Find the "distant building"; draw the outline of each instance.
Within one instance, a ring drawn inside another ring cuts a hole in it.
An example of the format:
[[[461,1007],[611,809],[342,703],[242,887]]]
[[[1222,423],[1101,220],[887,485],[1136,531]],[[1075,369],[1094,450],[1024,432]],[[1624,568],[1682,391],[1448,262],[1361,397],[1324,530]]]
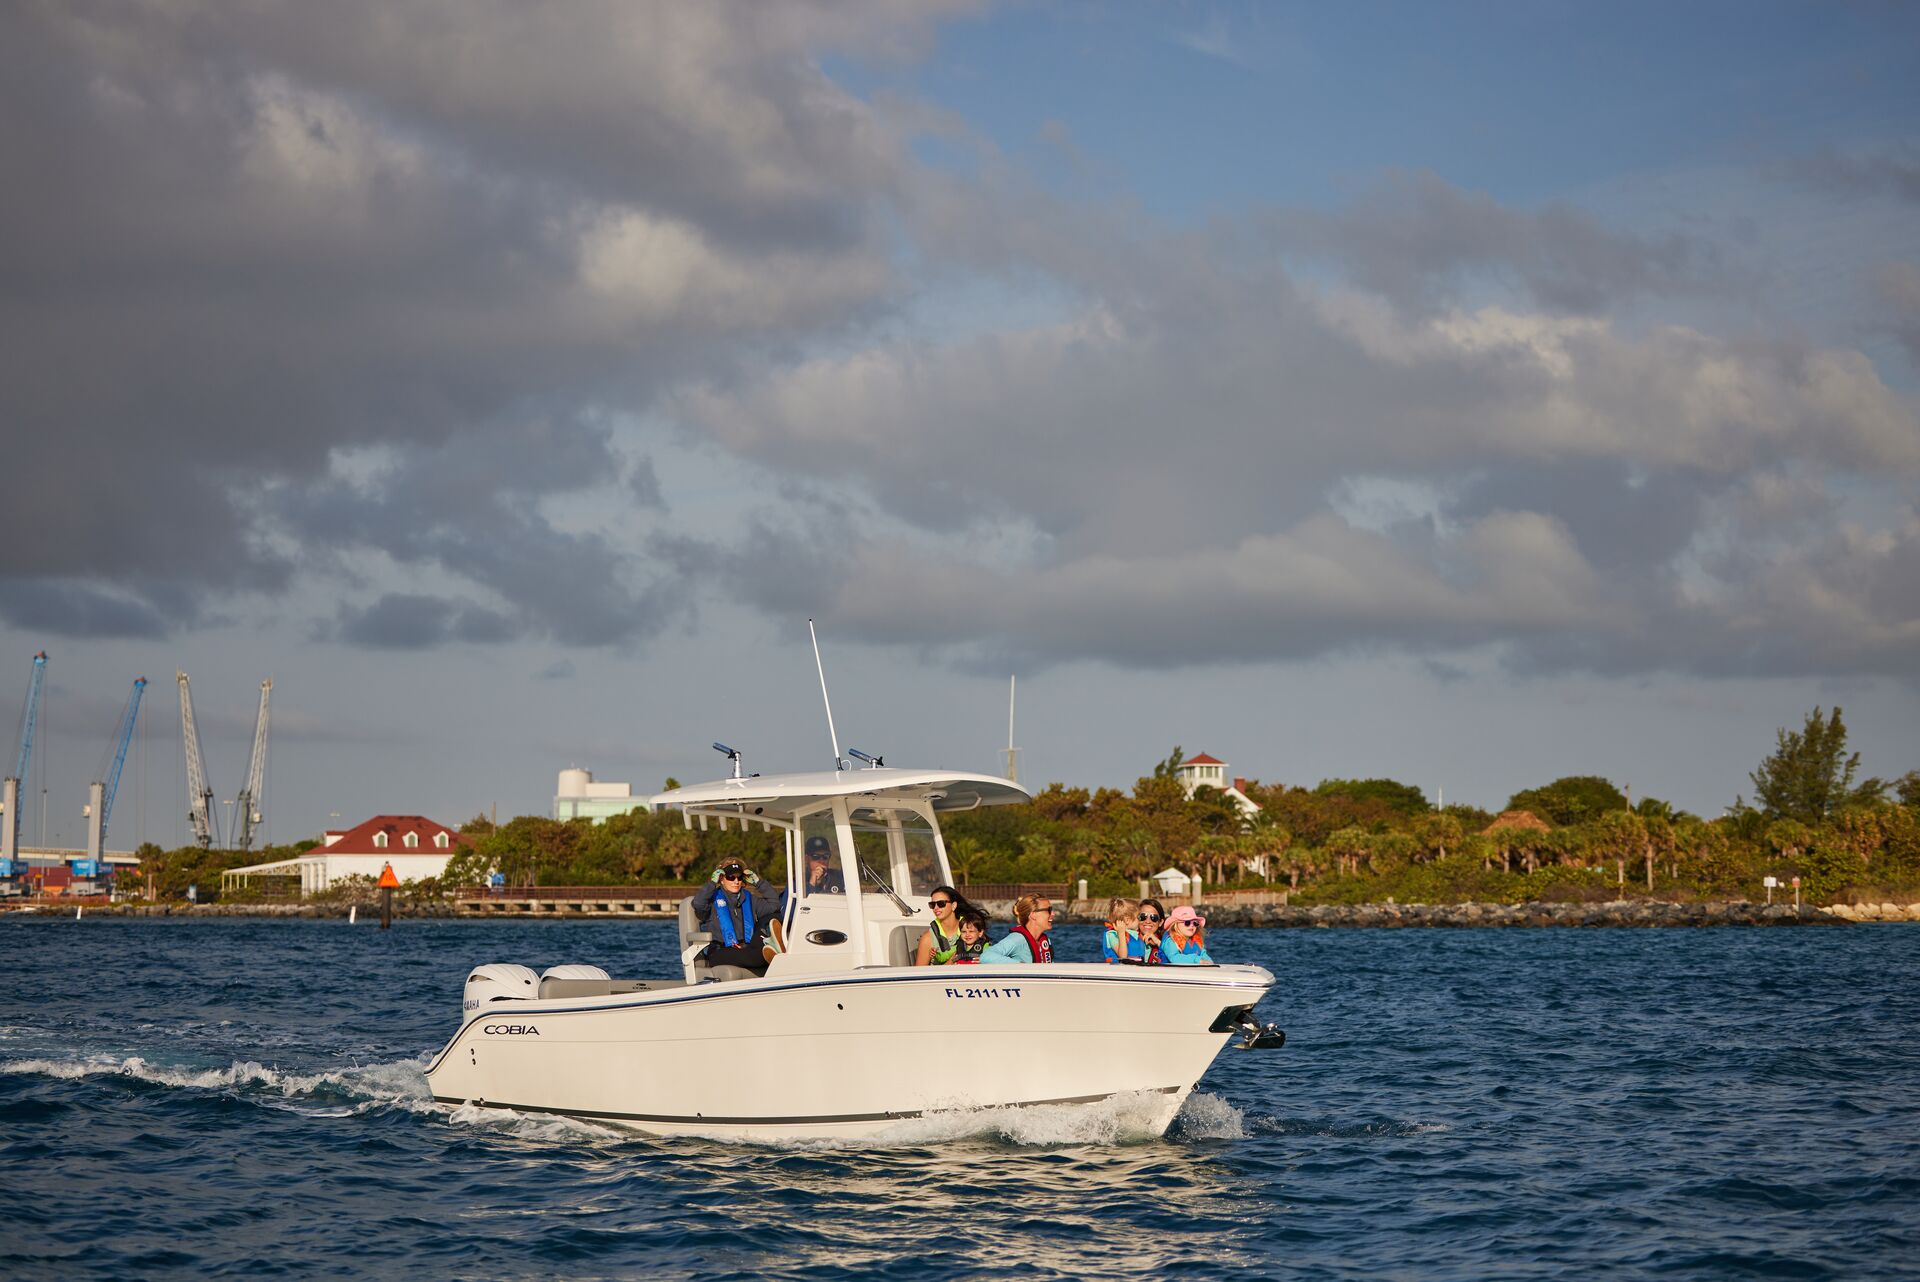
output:
[[[324,832],[322,845],[301,856],[223,871],[222,888],[265,876],[299,876],[302,894],[324,892],[335,882],[351,876],[377,877],[389,862],[402,883],[442,876],[450,859],[472,841],[450,827],[421,816],[382,815],[374,817],[348,830]]]
[[[1246,779],[1229,776],[1227,764],[1203,752],[1190,757],[1176,768],[1175,775],[1190,800],[1201,786],[1213,788],[1227,795],[1248,819],[1262,810],[1243,790]]]
[[[554,819],[562,821],[578,818],[586,818],[597,822],[638,809],[652,810],[652,797],[634,795],[629,783],[595,782],[591,771],[577,767],[570,767],[559,772],[553,811]]]
[[[1544,832],[1552,830],[1552,825],[1525,809],[1505,811],[1489,823],[1482,831],[1482,835],[1490,835],[1502,829],[1514,829]]]
[[[1174,867],[1170,867],[1152,875],[1151,880],[1159,894],[1171,896],[1184,896],[1191,893],[1192,879],[1190,875]]]

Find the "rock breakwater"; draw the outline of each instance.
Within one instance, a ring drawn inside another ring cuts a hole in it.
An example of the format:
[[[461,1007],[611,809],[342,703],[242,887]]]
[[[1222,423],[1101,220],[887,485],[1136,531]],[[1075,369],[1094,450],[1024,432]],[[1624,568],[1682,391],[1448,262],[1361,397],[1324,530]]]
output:
[[[1295,928],[1669,927],[1839,925],[1850,919],[1816,907],[1734,901],[1672,902],[1626,900],[1601,903],[1470,903],[1450,905],[1386,904],[1323,906],[1260,906],[1203,908],[1210,926],[1249,926]]]

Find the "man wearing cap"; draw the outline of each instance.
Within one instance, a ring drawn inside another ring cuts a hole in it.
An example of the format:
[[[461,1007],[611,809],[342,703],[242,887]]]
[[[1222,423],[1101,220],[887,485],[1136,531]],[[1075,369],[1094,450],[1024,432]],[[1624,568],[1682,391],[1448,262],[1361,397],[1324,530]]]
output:
[[[706,947],[703,956],[710,966],[731,965],[764,975],[774,951],[767,944],[768,931],[778,912],[760,878],[737,861],[730,861],[714,871],[708,884],[697,890],[692,898],[694,917],[718,937]]]
[[[805,893],[809,895],[818,894],[846,894],[846,888],[843,873],[832,864],[832,845],[825,836],[815,835],[807,838],[804,847],[806,867]]]

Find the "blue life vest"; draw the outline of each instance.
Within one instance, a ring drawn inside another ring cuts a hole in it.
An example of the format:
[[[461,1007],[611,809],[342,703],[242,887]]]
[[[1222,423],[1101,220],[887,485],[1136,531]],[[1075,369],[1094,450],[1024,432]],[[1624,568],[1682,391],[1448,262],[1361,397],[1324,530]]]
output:
[[[733,906],[724,889],[716,891],[712,901],[715,917],[719,923],[723,944],[731,949],[755,938],[755,920],[752,892],[743,886],[740,903],[745,935],[744,941],[738,936],[732,910]]]

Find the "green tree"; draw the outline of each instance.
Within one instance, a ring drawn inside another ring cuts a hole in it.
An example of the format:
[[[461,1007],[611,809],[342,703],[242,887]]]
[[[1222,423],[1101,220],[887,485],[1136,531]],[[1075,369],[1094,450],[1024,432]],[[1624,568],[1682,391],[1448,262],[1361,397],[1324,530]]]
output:
[[[1185,759],[1183,747],[1176,744],[1167,758],[1154,766],[1152,778],[1174,778],[1179,767],[1183,764]]]
[[[1815,825],[1846,806],[1868,804],[1881,800],[1887,784],[1874,777],[1855,785],[1860,753],[1847,754],[1847,734],[1838,705],[1824,721],[1817,705],[1799,732],[1779,729],[1776,748],[1750,776],[1759,806],[1768,819],[1792,819]]]
[[[1358,802],[1376,801],[1395,814],[1407,816],[1425,813],[1430,808],[1423,792],[1415,786],[1384,778],[1366,779],[1324,779],[1313,791],[1319,797],[1342,797]]]
[[[1614,860],[1617,886],[1624,886],[1624,866],[1628,858],[1641,858],[1649,844],[1646,822],[1625,808],[1604,813],[1594,825],[1594,843],[1600,852]]]
[[[1589,822],[1607,811],[1628,809],[1627,798],[1610,781],[1598,776],[1572,776],[1560,778],[1547,785],[1513,794],[1507,805],[1507,810],[1526,810],[1557,825],[1565,826]]]

